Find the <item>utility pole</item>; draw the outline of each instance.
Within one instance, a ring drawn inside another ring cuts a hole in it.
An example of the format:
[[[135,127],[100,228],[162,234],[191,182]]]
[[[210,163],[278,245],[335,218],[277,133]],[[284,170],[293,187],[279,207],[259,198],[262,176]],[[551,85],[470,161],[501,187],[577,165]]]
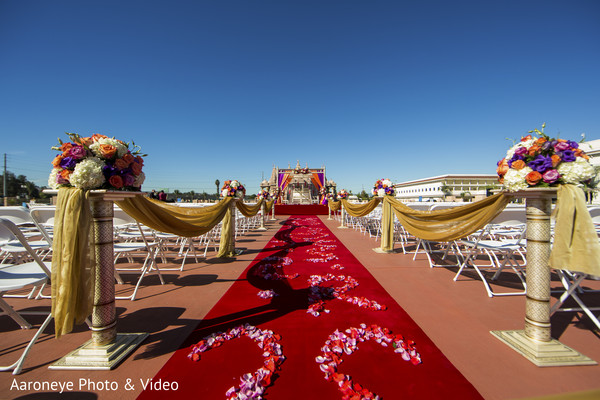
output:
[[[7,191],[7,155],[8,154],[4,153],[4,165],[3,184],[3,192],[4,202],[4,206],[8,206]]]

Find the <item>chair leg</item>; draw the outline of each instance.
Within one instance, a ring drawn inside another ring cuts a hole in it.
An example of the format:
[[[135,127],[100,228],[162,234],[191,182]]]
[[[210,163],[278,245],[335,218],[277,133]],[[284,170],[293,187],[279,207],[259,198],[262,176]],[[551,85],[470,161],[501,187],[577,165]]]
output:
[[[23,365],[28,354],[37,340],[41,334],[46,328],[52,319],[52,314],[49,314],[34,336],[30,341],[20,357],[16,362],[9,366],[0,367],[0,371],[6,371],[13,370],[12,375],[18,375],[22,370]]]

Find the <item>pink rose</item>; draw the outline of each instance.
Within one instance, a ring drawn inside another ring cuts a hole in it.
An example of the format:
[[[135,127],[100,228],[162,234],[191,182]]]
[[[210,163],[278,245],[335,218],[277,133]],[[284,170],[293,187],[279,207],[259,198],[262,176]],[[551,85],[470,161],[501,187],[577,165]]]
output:
[[[562,151],[569,150],[570,148],[569,144],[566,142],[558,142],[554,147],[556,151]]]
[[[84,158],[86,154],[86,149],[82,146],[77,145],[72,147],[68,150],[69,156],[75,159],[79,160]]]
[[[543,175],[543,181],[547,183],[552,183],[559,179],[560,176],[557,170],[555,169],[548,169]]]

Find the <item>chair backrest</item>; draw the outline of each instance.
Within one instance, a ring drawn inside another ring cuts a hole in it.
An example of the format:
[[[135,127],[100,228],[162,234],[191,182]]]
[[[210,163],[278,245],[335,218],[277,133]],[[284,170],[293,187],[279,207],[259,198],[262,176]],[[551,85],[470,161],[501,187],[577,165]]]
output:
[[[45,273],[50,277],[51,275],[50,271],[42,261],[36,252],[32,249],[27,240],[24,236],[20,230],[13,222],[9,220],[4,218],[0,218],[0,237],[5,236],[9,236],[11,235],[17,239],[23,246],[29,254]]]
[[[526,223],[526,214],[525,207],[514,207],[512,208],[506,208],[497,216],[491,221],[491,224],[506,226],[510,226],[521,225]]]
[[[134,218],[129,215],[124,211],[120,208],[116,207],[114,209],[113,226],[135,225],[137,222]]]
[[[7,219],[11,221],[17,225],[34,225],[29,209],[21,206],[2,206],[0,209],[0,217]]]
[[[30,209],[30,214],[33,220],[39,224],[50,226],[54,225],[55,214],[56,210],[56,206],[43,206],[39,207],[37,206]]]

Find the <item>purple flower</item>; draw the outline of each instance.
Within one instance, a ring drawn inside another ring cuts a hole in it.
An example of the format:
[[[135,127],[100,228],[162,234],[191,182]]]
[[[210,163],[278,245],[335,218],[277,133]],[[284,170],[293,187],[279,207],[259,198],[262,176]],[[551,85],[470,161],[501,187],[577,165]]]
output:
[[[544,182],[548,183],[552,183],[559,179],[560,175],[556,169],[549,169],[544,173],[542,177]]]
[[[124,174],[122,177],[124,186],[133,186],[134,182],[135,182],[135,178],[133,175],[129,174]]]
[[[105,176],[107,179],[116,174],[120,172],[119,171],[114,165],[106,164],[103,168],[103,172]]]
[[[553,146],[552,142],[551,141],[547,141],[543,143],[541,147],[542,151],[546,151],[550,150]]]
[[[569,144],[569,145],[571,149],[577,149],[579,146],[577,142],[571,141],[570,140],[566,142]]]
[[[77,163],[77,160],[71,157],[64,157],[60,162],[60,167],[64,169],[73,169]]]
[[[542,173],[551,168],[552,168],[552,160],[550,156],[548,156],[538,155],[534,160],[530,161],[527,165],[535,171]]]
[[[557,151],[563,151],[571,149],[568,143],[569,142],[558,142],[554,147],[556,152]]]
[[[571,150],[564,150],[566,151],[557,152],[557,156],[558,154],[560,156],[562,161],[565,162],[572,162],[576,160],[576,157],[573,151]]]

